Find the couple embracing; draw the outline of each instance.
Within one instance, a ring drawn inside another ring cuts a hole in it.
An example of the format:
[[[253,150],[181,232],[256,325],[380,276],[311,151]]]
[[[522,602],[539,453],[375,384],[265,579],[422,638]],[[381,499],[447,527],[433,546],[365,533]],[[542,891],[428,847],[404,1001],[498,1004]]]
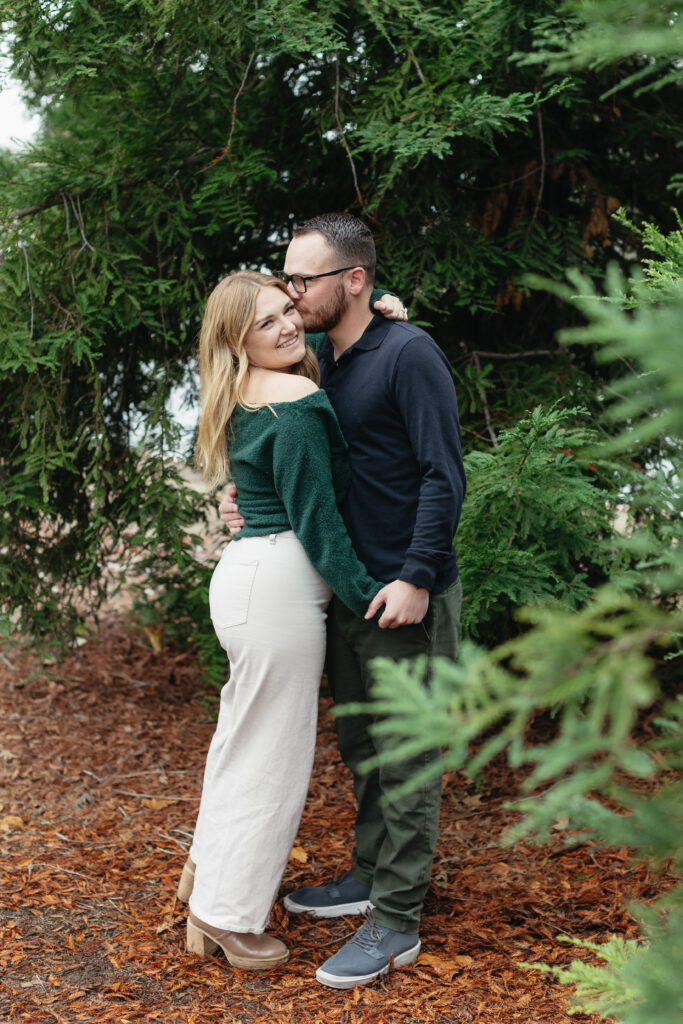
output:
[[[427,333],[405,322],[405,310],[395,298],[374,291],[375,249],[371,232],[352,214],[329,214],[314,218],[295,230],[280,278],[242,270],[222,280],[208,299],[200,337],[201,415],[197,454],[208,482],[216,486],[230,476],[235,484],[220,509],[233,535],[213,575],[210,590],[211,617],[230,664],[230,679],[223,688],[216,730],[208,754],[194,839],[179,887],[179,898],[189,901],[187,948],[203,955],[221,948],[231,966],[264,970],[287,961],[286,945],[265,931],[304,807],[314,755],[319,685],[324,665],[336,704],[367,700],[373,680],[367,664],[373,657],[411,658],[421,654],[456,657],[461,591],[453,541],[465,490],[456,399],[451,369],[444,355]],[[352,939],[316,970],[317,981],[332,988],[349,988],[416,960],[420,948],[419,921],[437,839],[441,788],[439,777],[397,800],[391,791],[420,771],[439,750],[363,775],[357,766],[380,750],[383,740],[369,733],[370,718],[361,715],[337,719],[340,755],[353,774],[358,809],[351,867],[331,882],[290,893],[284,901],[288,911],[322,917],[365,913],[366,919]]]

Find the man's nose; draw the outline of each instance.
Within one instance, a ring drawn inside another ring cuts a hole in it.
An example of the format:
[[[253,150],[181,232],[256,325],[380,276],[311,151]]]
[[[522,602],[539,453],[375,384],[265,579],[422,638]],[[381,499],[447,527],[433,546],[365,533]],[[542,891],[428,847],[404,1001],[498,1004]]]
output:
[[[291,281],[287,285],[287,290],[289,295],[291,299],[295,302],[299,301],[302,297],[301,293],[296,290]]]

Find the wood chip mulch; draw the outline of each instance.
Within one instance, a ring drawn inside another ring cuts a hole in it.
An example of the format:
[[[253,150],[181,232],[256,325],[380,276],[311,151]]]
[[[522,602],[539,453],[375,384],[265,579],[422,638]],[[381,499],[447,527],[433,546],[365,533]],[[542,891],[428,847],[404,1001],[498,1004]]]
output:
[[[548,976],[520,968],[520,962],[568,963],[578,953],[557,940],[562,933],[601,942],[613,931],[633,938],[638,930],[626,907],[629,901],[650,899],[669,880],[632,866],[627,850],[601,850],[591,845],[502,848],[499,839],[513,819],[502,803],[514,797],[518,780],[501,761],[491,768],[477,786],[458,773],[445,779],[440,841],[421,931],[423,949],[417,963],[371,985],[349,991],[324,989],[314,981],[315,968],[357,929],[359,919],[313,920],[286,912],[278,900],[269,929],[287,941],[292,955],[285,967],[265,974],[232,970],[221,957],[200,958],[184,951],[185,908],[175,900],[176,883],[190,843],[217,697],[201,683],[192,652],[154,651],[135,628],[116,618],[61,665],[47,665],[27,649],[0,647],[0,775],[0,1018],[9,1022],[115,1024],[160,1021],[164,1024],[212,1024],[237,1021],[247,1024],[470,1024],[555,1024],[598,1019],[567,1015],[568,992]],[[351,782],[338,756],[328,699],[322,695],[317,756],[309,797],[282,891],[323,881],[348,867],[353,817]]]

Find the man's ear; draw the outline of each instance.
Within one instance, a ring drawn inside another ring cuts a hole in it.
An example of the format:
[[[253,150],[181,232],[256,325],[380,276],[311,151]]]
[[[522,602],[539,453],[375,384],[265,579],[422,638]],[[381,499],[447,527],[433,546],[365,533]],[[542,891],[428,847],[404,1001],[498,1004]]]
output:
[[[348,274],[348,279],[349,290],[352,295],[360,295],[366,288],[368,284],[366,272],[363,267],[354,267]]]

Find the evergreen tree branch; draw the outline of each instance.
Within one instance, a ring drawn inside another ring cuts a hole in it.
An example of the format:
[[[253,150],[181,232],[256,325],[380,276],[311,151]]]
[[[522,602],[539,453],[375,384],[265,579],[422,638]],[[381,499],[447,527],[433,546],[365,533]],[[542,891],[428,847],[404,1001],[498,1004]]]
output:
[[[335,86],[334,109],[336,123],[351,169],[356,197],[362,209],[375,224],[377,219],[368,212],[360,190],[355,164],[351,150],[348,143],[340,115],[339,104],[340,82],[339,59],[338,54],[335,59]]]
[[[565,355],[567,352],[567,348],[561,346],[555,349],[539,349],[520,352],[509,353],[478,350],[469,350],[467,357],[474,356],[497,360],[513,360],[530,358],[540,356],[546,356]]]
[[[472,354],[479,378],[479,389],[487,430],[491,439],[494,448],[498,448],[498,441],[492,425],[491,411],[488,402],[485,388],[483,381],[480,361],[478,353],[474,352]]]
[[[101,185],[88,187],[78,191],[71,191],[65,190],[50,196],[40,203],[27,207],[7,212],[7,219],[12,222],[16,222],[61,204],[67,200],[80,202],[95,195],[109,193],[112,188],[112,184],[108,182]],[[115,187],[123,191],[127,191],[147,182],[151,179],[148,173],[131,178],[122,178],[115,182]],[[177,167],[175,173],[197,165],[206,159],[206,154],[212,150],[204,148],[180,163]],[[168,174],[168,169],[164,168],[161,173]],[[219,155],[223,150],[218,150]]]
[[[208,170],[223,159],[226,155],[230,154],[236,123],[237,111],[237,103],[245,87],[248,75],[252,64],[258,51],[254,49],[251,54],[236,93],[233,100],[230,131],[226,144],[219,154],[208,164],[202,168],[203,172]]]
[[[534,210],[527,229],[527,239],[537,219],[539,211],[544,188],[546,171],[546,158],[543,125],[543,121],[540,106],[536,110],[538,124],[541,159],[540,170],[540,177]]]

